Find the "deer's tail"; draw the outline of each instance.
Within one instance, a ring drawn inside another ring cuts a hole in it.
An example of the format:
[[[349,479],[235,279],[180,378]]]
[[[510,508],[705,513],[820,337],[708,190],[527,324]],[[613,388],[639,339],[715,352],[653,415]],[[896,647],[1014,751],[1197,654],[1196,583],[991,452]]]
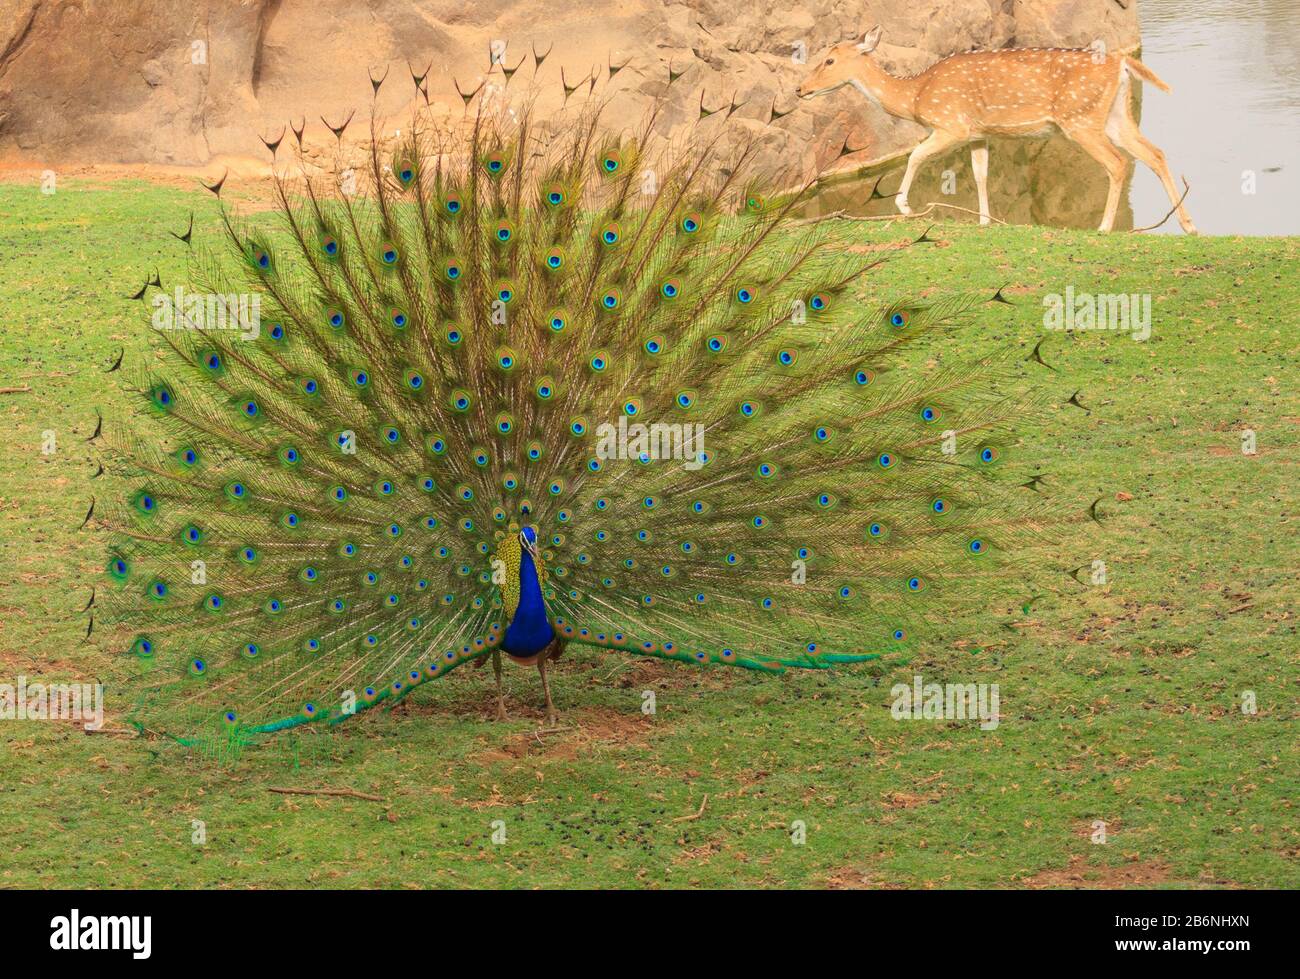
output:
[[[1164,92],[1170,92],[1172,88],[1154,72],[1137,59],[1129,56],[1124,56],[1123,63],[1134,75],[1153,84]]]

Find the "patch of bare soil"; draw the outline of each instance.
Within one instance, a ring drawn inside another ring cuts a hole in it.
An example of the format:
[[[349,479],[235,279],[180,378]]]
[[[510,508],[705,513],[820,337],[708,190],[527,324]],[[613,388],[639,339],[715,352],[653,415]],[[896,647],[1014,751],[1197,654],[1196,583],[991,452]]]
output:
[[[1072,830],[1073,835],[1090,840],[1097,831],[1093,820],[1081,820],[1075,824]],[[1120,820],[1104,820],[1105,831],[1108,836],[1119,832],[1121,827]]]
[[[483,765],[520,759],[569,761],[604,748],[620,748],[643,743],[652,736],[655,725],[653,719],[643,714],[617,711],[606,708],[590,708],[562,714],[558,728],[548,730],[540,726],[543,719],[540,711],[521,710],[516,707],[511,716],[515,718],[536,716],[537,728],[522,732],[504,730],[491,746],[476,756]]]
[[[697,687],[712,689],[725,687],[729,681],[727,668],[704,668],[692,665],[667,662],[647,657],[630,657],[619,654],[573,659],[568,665],[562,660],[559,668],[569,670],[572,677],[592,687],[605,689],[611,686],[628,690],[683,690]]]
[[[858,868],[843,868],[832,872],[822,882],[824,888],[831,890],[854,890],[869,889],[900,890],[907,889],[905,884],[881,879],[878,875]]]
[[[1150,887],[1170,882],[1169,867],[1162,862],[1151,860],[1137,860],[1114,866],[1088,863],[1082,856],[1072,856],[1066,868],[1045,870],[1016,882],[1016,886],[1032,889],[1117,889]]]
[[[1210,455],[1218,457],[1240,457],[1248,460],[1252,460],[1271,453],[1271,450],[1263,448],[1256,449],[1256,452],[1249,454],[1242,453],[1239,446],[1211,446],[1207,449]]]
[[[269,158],[265,161],[247,157],[221,156],[202,166],[189,166],[141,163],[127,164],[73,163],[61,162],[53,171],[59,181],[73,179],[84,185],[110,184],[122,180],[142,180],[156,185],[194,191],[200,184],[212,185],[226,173],[229,186],[244,191],[252,191],[258,196],[270,194],[272,171]],[[40,185],[48,168],[25,162],[0,162],[0,184],[24,184]]]
[[[1080,855],[1072,856],[1065,868],[1044,870],[1028,877],[1014,878],[1005,886],[1029,889],[1093,889],[1114,890],[1148,888],[1169,884],[1186,888],[1231,887],[1239,886],[1229,881],[1213,879],[1206,875],[1193,882],[1172,877],[1169,866],[1162,861],[1133,859],[1117,866],[1093,864]],[[822,886],[828,889],[907,889],[908,884],[887,880],[878,873],[861,867],[845,867],[833,871],[823,879]],[[1075,835],[1085,836],[1091,834],[1091,823],[1083,823],[1075,827]],[[1110,829],[1118,826],[1118,822],[1109,824]]]

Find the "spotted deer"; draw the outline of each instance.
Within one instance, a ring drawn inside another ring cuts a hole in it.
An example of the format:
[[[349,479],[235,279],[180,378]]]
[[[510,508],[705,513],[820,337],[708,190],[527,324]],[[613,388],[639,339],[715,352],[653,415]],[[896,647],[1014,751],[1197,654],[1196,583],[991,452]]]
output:
[[[1141,134],[1130,112],[1130,80],[1134,75],[1168,92],[1170,87],[1136,58],[1088,49],[1016,49],[965,53],[950,56],[915,76],[902,78],[886,73],[871,56],[882,36],[880,26],[866,32],[861,42],[849,41],[834,45],[797,88],[800,98],[812,98],[850,84],[893,116],[920,123],[931,132],[911,153],[896,200],[899,211],[909,215],[908,193],[920,167],[928,160],[956,146],[972,143],[972,168],[977,185],[981,225],[989,223],[987,135],[1029,136],[1046,133],[1053,125],[1103,165],[1109,177],[1109,191],[1100,231],[1112,230],[1129,161],[1122,150],[1143,161],[1161,180],[1185,233],[1197,232],[1180,199],[1163,153]]]

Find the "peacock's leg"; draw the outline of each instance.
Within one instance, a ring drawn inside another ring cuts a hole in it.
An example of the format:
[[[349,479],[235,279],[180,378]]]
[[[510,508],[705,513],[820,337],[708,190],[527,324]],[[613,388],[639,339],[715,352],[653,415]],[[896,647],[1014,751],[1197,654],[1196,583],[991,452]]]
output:
[[[558,721],[550,693],[547,676],[546,665],[550,651],[548,647],[538,659],[537,663],[541,679],[545,700],[545,727],[557,727]]]
[[[497,704],[496,720],[505,721],[507,717],[504,705],[502,682],[502,670],[500,650],[495,648],[492,653],[492,660],[495,677]]]

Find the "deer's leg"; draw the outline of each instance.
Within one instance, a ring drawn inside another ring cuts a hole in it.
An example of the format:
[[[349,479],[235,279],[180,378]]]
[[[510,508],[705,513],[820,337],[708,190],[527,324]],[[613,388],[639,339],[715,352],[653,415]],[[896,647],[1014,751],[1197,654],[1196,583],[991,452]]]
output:
[[[913,150],[909,157],[905,174],[896,197],[896,203],[900,212],[907,215],[912,213],[908,203],[908,194],[912,183],[921,165],[929,159],[957,145],[964,140],[960,137],[936,129]]]
[[[1136,123],[1126,110],[1115,134],[1116,140],[1120,146],[1149,167],[1159,178],[1176,212],[1181,226],[1185,233],[1196,234],[1197,230],[1181,200],[1171,175],[1163,152],[1141,134]]]
[[[1076,142],[1106,169],[1109,179],[1109,188],[1106,206],[1099,230],[1105,232],[1112,231],[1128,167],[1128,160],[1103,132],[1089,128],[1063,129],[1064,133]]]
[[[974,143],[971,150],[972,168],[978,194],[980,218],[981,225],[988,225],[990,221],[990,211],[988,199],[987,181],[988,173],[988,142],[982,140]]]

